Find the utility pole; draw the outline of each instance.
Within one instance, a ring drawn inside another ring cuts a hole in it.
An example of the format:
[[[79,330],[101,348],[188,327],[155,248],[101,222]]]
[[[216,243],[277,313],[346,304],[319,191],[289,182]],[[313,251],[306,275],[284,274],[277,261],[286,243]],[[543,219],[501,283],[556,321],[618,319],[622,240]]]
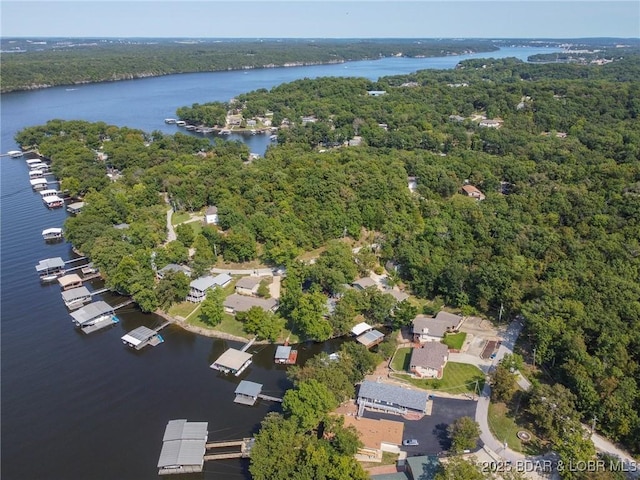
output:
[[[535,367],[536,357],[536,349],[534,346],[533,351],[533,367]]]

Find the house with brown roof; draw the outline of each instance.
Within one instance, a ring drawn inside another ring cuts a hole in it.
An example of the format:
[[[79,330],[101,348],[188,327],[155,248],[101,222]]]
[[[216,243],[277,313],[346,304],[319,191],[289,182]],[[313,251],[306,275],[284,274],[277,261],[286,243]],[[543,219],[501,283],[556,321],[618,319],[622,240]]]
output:
[[[412,326],[414,341],[422,343],[431,341],[440,342],[444,337],[446,333],[458,331],[463,319],[461,316],[449,313],[444,311],[439,311],[435,318],[420,314],[414,318]]]
[[[463,185],[462,189],[467,196],[473,198],[474,198],[480,201],[485,199],[486,197],[478,188],[472,185]]]
[[[354,426],[363,445],[356,453],[355,458],[360,461],[373,462],[381,462],[383,452],[399,453],[403,437],[404,425],[402,422],[383,419],[374,419],[352,416],[344,416],[344,427]]]
[[[412,350],[410,361],[410,371],[416,376],[422,378],[431,378],[442,379],[444,368],[448,360],[448,346],[439,342],[428,342],[423,346]]]

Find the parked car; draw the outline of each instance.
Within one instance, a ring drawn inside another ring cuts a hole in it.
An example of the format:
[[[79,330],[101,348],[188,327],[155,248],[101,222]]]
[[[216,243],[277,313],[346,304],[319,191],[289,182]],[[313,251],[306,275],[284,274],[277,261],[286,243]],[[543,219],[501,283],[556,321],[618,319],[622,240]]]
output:
[[[406,446],[418,446],[419,444],[418,440],[416,439],[407,439],[403,440],[403,445]]]

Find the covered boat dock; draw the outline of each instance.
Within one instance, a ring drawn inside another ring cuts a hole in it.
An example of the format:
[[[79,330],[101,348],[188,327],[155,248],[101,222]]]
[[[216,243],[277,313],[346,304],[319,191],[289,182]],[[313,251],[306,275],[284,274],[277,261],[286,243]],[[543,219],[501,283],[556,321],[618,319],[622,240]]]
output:
[[[119,322],[119,319],[115,316],[115,312],[113,307],[103,301],[99,301],[89,304],[72,313],[71,314],[74,324],[87,334],[115,324]]]
[[[77,214],[81,211],[85,204],[84,202],[76,202],[68,205],[66,210],[70,213],[73,214]]]
[[[79,275],[75,274],[69,274],[58,278],[58,282],[60,285],[63,291],[78,288],[82,286],[82,279]]]
[[[42,235],[44,240],[47,241],[55,241],[59,240],[63,238],[63,230],[64,229],[55,227],[56,228],[49,228],[42,231]]]
[[[380,343],[384,340],[384,334],[376,330],[371,330],[358,336],[355,340],[362,344],[366,347],[370,348]]]
[[[155,346],[163,342],[164,340],[158,332],[145,326],[141,326],[120,337],[124,344],[136,350],[140,350],[147,345]]]
[[[203,468],[208,436],[208,422],[189,422],[183,419],[169,421],[165,430],[162,448],[157,466],[159,475],[194,473],[202,472]]]
[[[51,281],[55,280],[59,276],[64,275],[65,271],[65,264],[64,260],[60,257],[55,257],[53,258],[48,258],[40,261],[35,267],[42,281]]]
[[[237,403],[250,406],[253,406],[258,399],[260,394],[262,390],[262,384],[257,383],[243,380],[238,385],[234,392],[236,396],[233,403]]]
[[[275,363],[280,364],[291,365],[296,363],[298,354],[297,350],[293,350],[291,346],[283,345],[277,347],[274,358]]]
[[[86,287],[82,286],[77,288],[73,288],[62,292],[61,295],[65,304],[68,309],[73,310],[81,307],[87,303],[91,302],[92,297],[91,293]]]
[[[231,373],[238,376],[247,368],[252,361],[252,355],[243,351],[232,348],[230,348],[222,354],[214,363],[210,365],[210,368],[221,371],[225,373]]]

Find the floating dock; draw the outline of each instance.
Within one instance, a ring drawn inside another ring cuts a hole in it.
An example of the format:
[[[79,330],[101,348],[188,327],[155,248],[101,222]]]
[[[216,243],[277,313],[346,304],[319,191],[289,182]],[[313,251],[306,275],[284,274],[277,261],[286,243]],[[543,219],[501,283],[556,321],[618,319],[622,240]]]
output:
[[[230,348],[222,354],[214,363],[210,365],[210,368],[220,371],[227,374],[231,373],[238,376],[247,368],[252,361],[252,355],[243,351],[231,348]]]
[[[245,405],[252,406],[256,403],[258,399],[277,402],[281,403],[284,399],[268,395],[262,393],[263,384],[242,380],[238,385],[234,392],[236,396],[233,402]]]
[[[56,280],[60,276],[65,275],[65,263],[61,257],[54,257],[41,260],[35,268],[39,275],[42,282],[50,282]]]
[[[159,475],[194,473],[202,472],[205,458],[206,447],[208,436],[208,422],[188,422],[184,419],[169,421],[165,430],[162,448],[157,466]]]
[[[42,231],[43,239],[47,242],[54,242],[63,239],[63,229],[55,227],[53,228],[49,228]]]
[[[208,450],[219,448],[228,448],[239,447],[239,451],[222,453],[206,453],[203,458],[204,461],[229,459],[240,458],[249,458],[250,456],[251,450],[255,442],[255,438],[242,438],[244,439],[224,441],[206,443],[205,448]]]
[[[276,364],[291,365],[296,363],[297,359],[298,352],[290,346],[285,345],[277,346],[276,352],[274,357],[274,361]]]
[[[141,326],[129,332],[121,337],[122,343],[136,350],[140,350],[148,345],[156,346],[165,341],[159,333],[159,331],[171,323],[167,321],[155,329],[151,329],[145,326]]]

